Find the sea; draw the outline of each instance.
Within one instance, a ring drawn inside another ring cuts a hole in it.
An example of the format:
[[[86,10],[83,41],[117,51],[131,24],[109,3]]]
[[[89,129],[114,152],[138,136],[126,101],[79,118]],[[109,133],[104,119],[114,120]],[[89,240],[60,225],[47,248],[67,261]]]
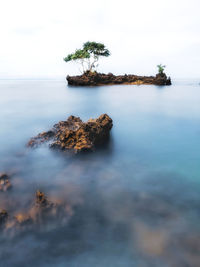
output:
[[[0,208],[7,211],[11,223],[0,229],[0,266],[5,267],[41,266],[74,267],[200,267],[200,80],[172,80],[172,86],[136,85],[122,85],[87,87],[69,87],[65,79],[39,80],[0,80],[0,172],[5,172],[9,175],[12,188],[7,191],[0,191]],[[41,132],[51,129],[57,122],[65,120],[71,115],[78,116],[84,121],[97,117],[105,113],[114,120],[109,142],[95,151],[87,154],[73,155],[53,150],[46,143],[36,148],[27,148],[29,139]],[[44,220],[35,220],[30,224],[14,224],[11,219],[20,214],[28,214],[33,210],[36,190],[44,192],[48,200],[65,206],[61,213]]]

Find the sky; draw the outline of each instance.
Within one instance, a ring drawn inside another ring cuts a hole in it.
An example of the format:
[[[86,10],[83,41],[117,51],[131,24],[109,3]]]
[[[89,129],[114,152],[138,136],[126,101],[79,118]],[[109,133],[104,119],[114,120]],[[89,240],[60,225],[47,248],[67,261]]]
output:
[[[74,63],[64,63],[63,58],[87,41],[103,42],[111,52],[111,57],[100,59],[98,72],[112,72],[116,74],[123,74],[154,75],[157,71],[156,66],[161,63],[167,66],[166,73],[173,78],[200,78],[200,0],[125,0],[121,1],[113,0],[70,0],[1,0],[0,19],[0,78],[55,78],[80,73],[78,66]]]

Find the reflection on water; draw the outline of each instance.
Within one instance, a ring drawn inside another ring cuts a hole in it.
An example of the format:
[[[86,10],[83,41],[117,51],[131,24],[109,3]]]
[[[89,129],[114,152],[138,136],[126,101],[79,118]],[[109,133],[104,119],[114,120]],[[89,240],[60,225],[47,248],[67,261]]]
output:
[[[18,225],[10,223],[0,234],[0,256],[1,266],[136,266],[146,267],[153,266],[200,266],[200,229],[199,225],[200,213],[200,185],[199,181],[200,143],[200,108],[199,104],[200,96],[199,86],[191,83],[176,84],[170,87],[142,86],[111,86],[92,88],[81,88],[67,87],[65,81],[0,81],[0,121],[1,125],[0,138],[0,172],[6,171],[11,175],[12,190],[0,193],[0,208],[8,211],[11,223],[14,216],[19,215],[20,220],[28,214],[35,221],[31,224]],[[27,149],[25,145],[29,138],[52,127],[58,120],[63,120],[72,114],[84,120],[99,116],[102,112],[110,115],[114,123],[110,143],[99,151],[83,156],[73,157],[51,150],[45,144],[37,149]],[[38,220],[34,208],[35,193],[37,189],[44,191],[50,200],[63,208],[57,213],[53,214],[45,220]]]

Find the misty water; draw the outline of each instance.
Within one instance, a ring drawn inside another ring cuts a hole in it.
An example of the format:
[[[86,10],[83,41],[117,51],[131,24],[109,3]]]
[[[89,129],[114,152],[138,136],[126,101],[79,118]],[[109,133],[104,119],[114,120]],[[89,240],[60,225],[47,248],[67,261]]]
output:
[[[0,266],[68,266],[73,267],[132,266],[136,267],[199,266],[200,262],[200,107],[200,87],[198,81],[173,81],[173,86],[129,85],[90,87],[68,87],[65,80],[0,80],[0,171],[10,174],[11,190],[0,193],[0,209],[6,209],[10,218],[20,214],[27,214],[34,204],[36,189],[44,191],[50,201],[66,204],[66,208],[59,216],[45,221],[38,221],[31,225],[11,225],[0,230]],[[26,148],[28,140],[39,133],[50,129],[58,121],[65,120],[71,115],[79,116],[84,121],[98,116],[106,112],[113,120],[110,142],[99,150],[92,153],[74,156],[52,150],[45,144],[35,149]]]

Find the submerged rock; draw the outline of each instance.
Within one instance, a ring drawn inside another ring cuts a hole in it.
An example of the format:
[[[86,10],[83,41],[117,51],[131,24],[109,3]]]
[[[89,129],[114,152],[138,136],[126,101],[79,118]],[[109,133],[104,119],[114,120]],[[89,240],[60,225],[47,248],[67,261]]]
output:
[[[4,191],[4,192],[10,189],[12,186],[9,180],[9,176],[5,173],[0,173],[0,191]]]
[[[55,124],[52,130],[42,133],[33,138],[29,141],[28,146],[32,147],[36,146],[41,143],[48,141],[50,141],[50,147],[54,148],[58,148],[64,150],[71,150],[75,152],[90,151],[94,150],[95,147],[106,142],[108,139],[110,131],[113,125],[112,120],[107,114],[102,114],[99,118],[95,119],[91,119],[84,123],[79,117],[71,116],[65,121],[62,121],[57,124]]]
[[[64,203],[59,203],[50,201],[44,193],[38,190],[36,193],[35,201],[32,207],[29,211],[29,216],[34,223],[41,223],[53,227],[59,222],[61,224],[66,222],[70,218],[71,214],[66,208],[66,204]]]
[[[4,173],[0,173],[0,179],[8,179],[9,178],[8,174]]]
[[[67,223],[73,214],[71,205],[68,203],[60,201],[56,202],[49,200],[45,194],[41,191],[37,190],[35,194],[35,198],[32,204],[25,213],[24,211],[9,215],[6,210],[0,210],[0,230],[6,230],[13,234],[14,234],[16,229],[23,231],[28,229],[32,229],[32,227],[44,226],[45,228],[48,227],[48,229],[53,227],[57,227],[58,224],[63,225]]]
[[[48,208],[54,206],[54,204],[47,199],[46,195],[42,192],[38,190],[36,193],[35,204],[37,207],[44,208]]]
[[[44,193],[38,190],[35,195],[35,199],[32,206],[30,208],[27,213],[21,212],[14,216],[15,217],[10,218],[9,225],[10,228],[14,227],[29,226],[33,225],[33,224],[38,222],[47,218],[51,212],[53,208],[53,207],[57,206],[55,204],[49,201]]]
[[[120,75],[116,76],[111,73],[106,74],[94,72],[85,72],[84,74],[77,76],[67,76],[67,80],[69,85],[80,86],[95,86],[104,85],[125,84],[134,84],[138,85],[143,84],[166,85],[171,85],[171,81],[170,77],[167,77],[165,73],[161,74],[157,74],[156,76],[140,76],[128,74],[129,75]]]
[[[8,214],[6,210],[0,210],[0,226],[4,225],[6,222],[8,218]]]
[[[21,226],[29,225],[33,223],[33,221],[29,214],[19,213],[21,214],[18,214],[14,217],[15,221],[15,223]]]

